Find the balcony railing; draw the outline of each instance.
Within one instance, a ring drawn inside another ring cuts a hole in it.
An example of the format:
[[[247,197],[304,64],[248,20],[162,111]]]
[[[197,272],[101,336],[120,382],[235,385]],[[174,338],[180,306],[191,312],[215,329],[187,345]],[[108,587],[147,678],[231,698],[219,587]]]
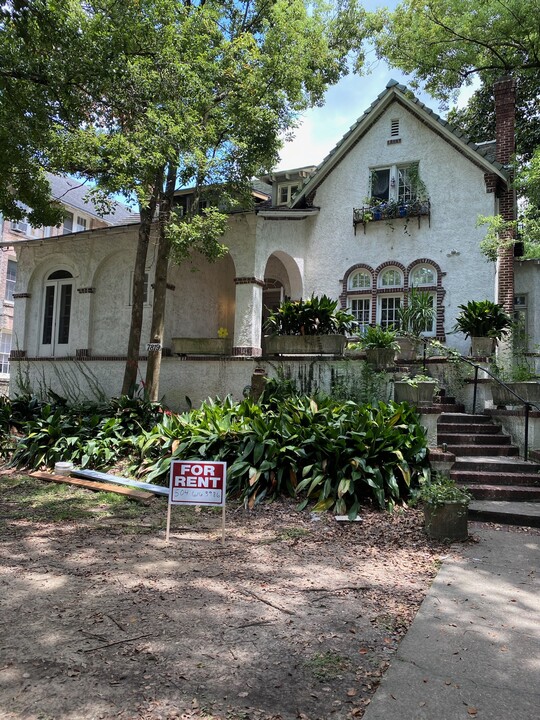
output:
[[[417,200],[401,203],[395,201],[383,202],[379,204],[370,206],[364,206],[360,208],[353,208],[353,224],[356,236],[356,229],[359,224],[363,225],[365,235],[367,225],[371,222],[382,221],[380,220],[389,221],[397,219],[407,219],[413,217],[418,217],[418,227],[420,227],[421,217],[427,217],[430,226],[430,199],[421,200]]]

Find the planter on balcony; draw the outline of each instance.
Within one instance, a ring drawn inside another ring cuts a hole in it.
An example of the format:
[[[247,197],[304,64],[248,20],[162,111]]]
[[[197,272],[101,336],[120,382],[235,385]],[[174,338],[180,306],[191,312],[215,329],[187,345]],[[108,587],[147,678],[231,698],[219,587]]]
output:
[[[264,338],[264,353],[270,355],[301,355],[305,354],[318,355],[343,355],[347,339],[344,335],[271,335]]]
[[[506,385],[518,395],[526,401],[531,403],[540,404],[540,382],[536,381],[522,381],[520,382],[507,382]],[[494,381],[491,384],[493,403],[496,407],[513,406],[519,406],[523,404],[512,393],[508,391],[506,387]]]
[[[437,382],[422,381],[415,385],[402,381],[396,381],[394,384],[394,400],[397,402],[407,402],[414,406],[423,405],[429,405],[433,402],[433,398],[437,388]]]
[[[179,338],[172,338],[173,352],[178,355],[223,355],[228,356],[232,355],[232,339],[228,338],[190,338],[183,337]]]

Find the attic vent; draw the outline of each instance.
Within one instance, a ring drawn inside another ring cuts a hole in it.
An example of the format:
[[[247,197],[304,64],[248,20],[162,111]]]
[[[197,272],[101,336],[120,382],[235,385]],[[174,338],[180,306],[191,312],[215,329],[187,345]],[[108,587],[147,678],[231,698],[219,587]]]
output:
[[[391,121],[390,136],[393,137],[398,137],[399,135],[399,119],[392,119]]]

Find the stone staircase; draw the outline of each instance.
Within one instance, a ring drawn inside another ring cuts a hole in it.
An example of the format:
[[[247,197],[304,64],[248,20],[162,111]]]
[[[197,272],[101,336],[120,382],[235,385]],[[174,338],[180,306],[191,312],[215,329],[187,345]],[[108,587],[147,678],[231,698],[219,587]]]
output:
[[[458,485],[467,488],[473,497],[469,513],[471,518],[540,527],[540,462],[520,460],[518,447],[512,444],[510,437],[503,433],[501,425],[495,423],[490,417],[482,415],[470,415],[463,412],[456,412],[457,406],[453,412],[442,412],[437,423],[437,444],[455,456],[455,461],[449,473]]]

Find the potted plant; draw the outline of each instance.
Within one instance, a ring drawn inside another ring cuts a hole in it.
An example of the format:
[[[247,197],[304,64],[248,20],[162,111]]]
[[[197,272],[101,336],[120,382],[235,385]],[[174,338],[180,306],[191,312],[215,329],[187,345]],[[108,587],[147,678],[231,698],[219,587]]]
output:
[[[414,360],[417,355],[419,346],[422,340],[422,334],[432,328],[435,316],[434,299],[431,293],[412,288],[407,298],[407,303],[398,309],[397,316],[399,322],[398,339],[400,350],[399,359],[408,360]]]
[[[431,479],[421,481],[419,487],[414,494],[414,500],[421,500],[423,504],[425,529],[429,537],[433,539],[445,539],[454,541],[468,539],[468,506],[471,499],[470,493],[458,487],[448,475],[443,473],[433,473]]]
[[[401,380],[394,383],[394,400],[397,402],[407,402],[413,405],[428,405],[432,403],[435,394],[438,388],[438,383],[436,379],[426,375],[419,374],[411,377],[405,377]]]
[[[493,354],[496,342],[504,337],[512,327],[512,318],[506,313],[501,305],[489,300],[480,301],[470,301],[465,305],[458,305],[461,312],[456,319],[455,330],[461,332],[471,339],[471,355],[484,357]]]
[[[396,338],[396,330],[382,328],[379,324],[372,326],[368,326],[361,337],[360,342],[366,353],[366,359],[369,364],[373,365],[377,368],[384,369],[393,363],[396,352],[399,348]]]
[[[333,300],[325,295],[318,297],[313,295],[310,299],[297,301],[287,300],[269,316],[265,324],[265,330],[268,334],[265,338],[265,354],[327,354],[342,355],[347,341],[346,335],[351,333],[357,325],[353,315],[338,308],[338,300]]]

